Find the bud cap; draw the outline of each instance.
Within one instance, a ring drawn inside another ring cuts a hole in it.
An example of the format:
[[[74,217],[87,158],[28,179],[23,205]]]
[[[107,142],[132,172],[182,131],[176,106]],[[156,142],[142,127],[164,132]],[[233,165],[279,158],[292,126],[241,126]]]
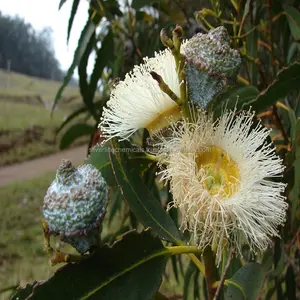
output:
[[[57,170],[56,177],[50,186],[44,199],[42,210],[45,220],[49,229],[50,233],[61,236],[61,239],[75,247],[81,253],[85,253],[91,246],[97,242],[97,236],[99,233],[100,223],[105,215],[108,197],[108,188],[106,183],[100,172],[92,165],[88,164],[77,168],[73,167],[69,160],[63,160]]]
[[[225,77],[233,75],[237,70],[241,62],[240,56],[237,50],[230,47],[230,38],[228,33],[226,29],[222,26],[216,28],[211,30],[208,34],[203,34],[199,33],[194,36],[185,44],[184,51],[186,57],[188,61],[192,61],[196,65],[202,70],[214,74]]]

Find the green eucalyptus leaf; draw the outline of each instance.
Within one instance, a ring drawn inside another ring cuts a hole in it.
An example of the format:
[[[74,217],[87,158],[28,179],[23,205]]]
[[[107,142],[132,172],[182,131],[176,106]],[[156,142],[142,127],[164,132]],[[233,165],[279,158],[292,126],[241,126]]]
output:
[[[109,157],[109,153],[110,149],[108,144],[107,143],[103,145],[97,145],[90,150],[90,153],[88,157],[85,161],[86,164],[91,164],[99,170],[109,186],[114,187],[112,186],[116,186],[115,178],[112,170],[110,161]]]
[[[60,0],[59,7],[59,11],[65,3],[66,2],[68,1],[66,0]]]
[[[192,292],[192,277],[196,274],[197,270],[197,269],[193,262],[191,261],[190,260],[186,273],[185,271],[184,282],[184,286],[183,290],[184,300],[186,300],[190,299],[190,296]]]
[[[227,300],[255,300],[259,294],[264,278],[264,274],[261,265],[255,262],[253,262],[245,265],[238,271],[235,274],[231,279],[227,280],[228,285],[225,292],[224,299]]]
[[[287,63],[290,64],[295,54],[300,51],[300,43],[294,42],[290,45],[287,57]]]
[[[70,114],[63,122],[56,131],[56,135],[57,134],[70,122],[75,118],[83,113],[85,113],[87,110],[88,109],[84,106],[82,106],[80,107]]]
[[[284,68],[278,73],[276,78],[264,91],[260,93],[256,99],[245,103],[245,107],[250,106],[258,113],[262,112],[270,106],[274,104],[281,98],[285,97],[289,93],[294,90],[299,90],[300,88],[299,82],[300,82],[300,62],[295,62],[289,66]]]
[[[273,250],[270,248],[269,248],[264,252],[263,257],[261,264],[264,272],[268,272],[272,270],[273,264]]]
[[[226,272],[225,278],[227,279],[233,277],[236,272],[243,266],[239,257],[235,255],[233,255],[232,260],[231,258],[230,264]],[[224,249],[222,261],[222,266],[220,274],[223,274],[224,270],[229,258],[230,252],[230,248]]]
[[[27,283],[25,287],[18,287],[15,292],[10,298],[10,300],[17,300],[28,299],[28,295],[29,297],[32,293],[34,286],[35,286],[41,283],[41,282],[34,281],[32,284]]]
[[[286,296],[288,300],[297,300],[297,290],[296,275],[294,271],[294,269],[292,265],[289,265],[287,269],[287,271],[285,275],[286,289]]]
[[[70,17],[68,22],[67,39],[67,44],[69,41],[70,35],[74,19],[80,2],[80,0],[74,0],[72,5]]]
[[[140,234],[135,231],[130,232],[124,235],[123,238],[115,243],[110,247],[106,245],[98,249],[89,257],[77,263],[65,265],[61,268],[48,280],[35,285],[31,294],[25,298],[19,293],[14,299],[24,300],[27,299],[35,300],[36,299],[51,300],[82,299],[121,300],[125,299],[132,300],[141,300],[139,299],[152,300],[160,285],[162,274],[165,268],[167,251],[163,246],[159,238],[152,236],[149,230]]]
[[[284,259],[285,255],[284,252],[281,251],[280,256],[280,258],[275,269],[272,273],[272,275],[277,277],[278,276],[282,273],[285,267],[285,257]]]
[[[257,44],[258,36],[258,32],[256,29],[250,33],[247,37],[247,44],[246,42],[247,50],[247,55],[251,56],[254,60],[255,59],[258,57],[258,42]],[[251,62],[247,62],[248,65],[251,78],[251,82],[252,86],[256,86],[257,84],[258,78],[258,74],[257,65]]]
[[[299,206],[300,190],[300,118],[296,119],[295,113],[290,109],[289,110],[290,118],[291,122],[291,126],[292,147],[292,151],[294,155],[293,170],[294,168],[294,184],[289,196],[291,200],[292,206],[291,204],[291,209],[292,223],[294,223],[296,217],[297,211],[297,207]]]
[[[243,19],[246,18],[247,14],[248,16],[250,5],[250,0],[247,0],[244,8]]]
[[[84,103],[90,113],[94,118],[97,122],[98,121],[98,117],[95,112],[93,103],[90,99],[89,94],[89,85],[88,80],[87,67],[90,55],[91,54],[96,43],[96,33],[94,32],[91,37],[89,41],[81,58],[78,68],[79,82],[80,92],[82,96],[83,100]]]
[[[63,92],[63,91],[71,79],[75,69],[79,63],[83,54],[84,54],[86,48],[91,38],[95,31],[96,25],[89,18],[84,28],[81,33],[76,50],[75,51],[72,63],[67,72],[64,79],[62,84],[57,93],[55,99],[53,103],[52,112],[53,112],[55,107],[59,101]]]
[[[106,18],[109,22],[114,21],[116,16],[120,17],[121,16],[123,15],[122,11],[120,9],[120,4],[118,0],[108,0],[104,1],[94,0],[90,0],[90,4],[94,11],[95,11],[99,14],[97,15],[105,16]]]
[[[141,178],[139,173],[136,168],[132,168],[125,154],[121,152],[122,148],[119,148],[115,142],[114,146],[111,142],[112,148],[115,152],[115,155],[109,152],[110,159],[114,173],[116,181],[121,191],[121,193],[133,212],[145,227],[151,227],[154,233],[158,235],[162,239],[175,243],[177,243],[180,239],[180,234],[174,222],[163,208],[162,206],[153,195]]]
[[[201,300],[200,295],[199,279],[199,275],[200,273],[198,269],[197,268],[195,275],[194,273],[194,277],[193,282],[194,280],[193,298],[195,300]]]
[[[108,64],[108,63],[113,61],[114,59],[114,47],[113,34],[111,30],[110,30],[103,40],[101,44],[101,48],[97,51],[96,55],[97,55],[94,66],[93,71],[91,75],[90,81],[87,94],[87,100],[86,98],[87,105],[90,105],[93,101],[94,96],[97,89],[97,85],[99,80],[102,76],[103,70]]]
[[[262,112],[270,106],[276,103],[280,98],[285,97],[289,93],[294,90],[299,90],[300,88],[299,81],[300,83],[300,62],[292,63],[289,67],[284,67],[277,75],[277,77],[263,92],[259,93],[257,89],[252,86],[232,89],[224,93],[215,99],[209,104],[208,109],[213,110],[215,118],[216,117],[220,116],[225,109],[234,109],[235,107],[239,110],[240,109],[248,109],[251,107],[258,113]]]
[[[218,97],[212,101],[212,102],[209,106],[209,110],[213,110],[214,116],[216,118],[222,115],[223,112],[228,109],[229,110],[238,109],[238,110],[242,109],[250,102],[254,99],[256,98],[259,93],[259,92],[256,87],[251,86],[250,87],[246,87],[234,88],[229,90]]]
[[[92,134],[94,131],[94,127],[83,123],[79,123],[71,126],[64,134],[61,139],[60,144],[60,148],[61,150],[65,149],[71,145],[76,139],[83,136]]]
[[[178,271],[177,260],[178,259],[177,256],[172,256],[171,259],[172,269],[176,282],[179,283]]]
[[[296,9],[294,7],[290,7],[286,10],[287,18],[291,32],[295,40],[300,40],[300,12]]]
[[[118,210],[119,211],[121,209],[122,203],[122,196],[119,190],[115,190],[111,199],[111,208],[109,212],[109,217],[108,221],[109,225],[110,225]]]

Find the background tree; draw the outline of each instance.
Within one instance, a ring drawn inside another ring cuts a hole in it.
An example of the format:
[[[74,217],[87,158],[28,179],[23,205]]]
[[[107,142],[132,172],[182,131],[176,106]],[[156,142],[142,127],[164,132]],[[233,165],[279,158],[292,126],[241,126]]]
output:
[[[52,33],[51,28],[45,28],[39,32],[34,29],[30,24],[17,16],[13,17],[0,14],[0,64],[0,68],[7,69],[8,67],[13,71],[28,75],[46,79],[58,80],[62,80],[64,75],[61,69],[53,48]]]

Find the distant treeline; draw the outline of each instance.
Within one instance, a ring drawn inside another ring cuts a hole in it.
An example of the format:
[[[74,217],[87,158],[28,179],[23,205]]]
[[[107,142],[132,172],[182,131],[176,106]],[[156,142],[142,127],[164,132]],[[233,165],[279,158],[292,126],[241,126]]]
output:
[[[3,15],[0,11],[0,68],[6,69],[28,75],[46,79],[58,80],[62,80],[64,76],[64,72],[60,69],[60,65],[55,56],[52,39],[52,33],[51,28],[45,28],[41,31],[36,31],[31,24],[26,23],[22,18]]]

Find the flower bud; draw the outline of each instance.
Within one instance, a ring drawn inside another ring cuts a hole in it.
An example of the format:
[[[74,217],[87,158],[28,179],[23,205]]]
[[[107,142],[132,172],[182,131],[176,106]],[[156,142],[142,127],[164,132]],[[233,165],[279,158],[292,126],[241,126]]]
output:
[[[207,34],[203,34],[199,33],[186,42],[183,47],[183,51],[186,57],[187,65],[187,82],[191,101],[205,108],[208,102],[219,92],[220,92],[227,82],[227,78],[235,76],[241,61],[238,51],[230,47],[230,38],[226,29],[222,26],[212,30]]]
[[[42,210],[50,234],[59,235],[62,241],[70,244],[79,252],[83,254],[98,243],[98,239],[100,231],[100,223],[105,215],[108,197],[108,187],[100,172],[92,165],[88,164],[77,168],[73,167],[69,160],[63,160],[57,170],[56,177],[50,186],[44,199]]]
[[[172,41],[168,36],[167,32],[165,28],[163,28],[160,32],[160,38],[163,45],[169,48],[173,48],[174,46]]]

